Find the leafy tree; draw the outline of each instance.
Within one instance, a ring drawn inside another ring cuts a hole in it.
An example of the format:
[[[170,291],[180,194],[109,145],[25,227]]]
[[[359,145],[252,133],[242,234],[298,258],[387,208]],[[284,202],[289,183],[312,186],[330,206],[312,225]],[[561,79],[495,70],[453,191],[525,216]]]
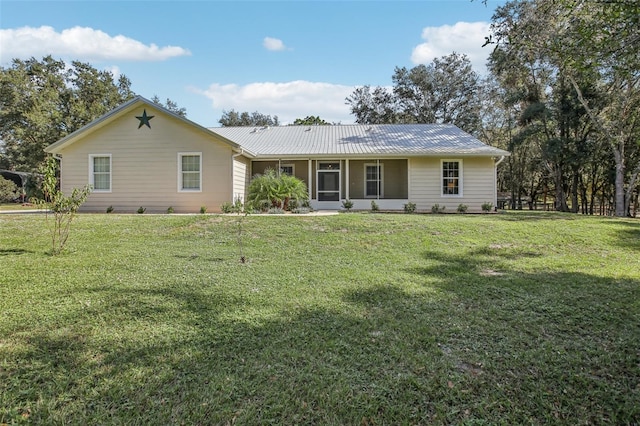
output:
[[[223,110],[222,116],[218,122],[222,127],[245,126],[279,126],[279,121],[277,116],[273,116],[263,114],[256,111],[252,113],[246,112],[239,113],[233,109],[229,111]]]
[[[36,204],[47,210],[47,220],[49,220],[49,214],[53,215],[51,229],[52,255],[57,255],[62,252],[68,239],[70,231],[71,224],[78,210],[86,200],[92,190],[89,184],[82,189],[74,188],[70,196],[65,196],[58,187],[57,172],[57,161],[49,155],[41,168],[42,177],[42,188],[43,198],[35,200]]]
[[[396,99],[393,94],[385,88],[378,86],[371,93],[371,87],[367,85],[355,89],[351,95],[346,98],[346,104],[351,105],[351,112],[356,118],[356,122],[362,124],[392,124],[400,122],[399,109]]]
[[[428,65],[419,65],[409,70],[405,68],[396,68],[393,78],[394,86],[394,92],[397,97],[404,122],[453,124],[470,133],[476,134],[480,129],[479,109],[480,111],[479,92],[480,88],[478,75],[473,70],[468,56],[455,53],[435,59]]]
[[[177,103],[168,98],[167,98],[165,103],[163,104],[159,97],[155,94],[151,100],[155,103],[178,115],[182,117],[186,117],[187,113],[186,108],[177,106]]]
[[[455,53],[435,59],[428,65],[419,65],[411,69],[397,67],[392,78],[394,85],[392,91],[378,86],[372,91],[369,86],[359,87],[346,99],[346,103],[351,106],[351,113],[356,116],[356,122],[364,124],[397,123],[436,123],[453,124],[470,133],[477,134],[480,130],[480,112],[481,104],[479,100],[480,82],[476,73],[472,70],[470,61],[467,56]]]
[[[44,147],[79,129],[94,119],[104,114],[133,96],[130,81],[124,76],[120,76],[116,82],[111,72],[97,70],[89,64],[73,61],[69,67],[65,62],[47,56],[40,61],[34,58],[24,60],[14,59],[10,67],[0,69],[0,141],[2,141],[3,164],[8,167],[30,171],[36,170],[45,158]]]
[[[322,119],[318,116],[308,116],[303,119],[298,118],[294,120],[293,125],[330,125],[332,124]]]
[[[596,2],[584,0],[528,0],[508,3],[497,9],[493,19],[493,33],[488,41],[497,44],[491,58],[516,69],[523,66],[536,71],[546,69],[549,78],[555,80],[555,84],[545,89],[545,93],[555,100],[557,111],[567,113],[566,106],[571,104],[578,117],[556,115],[558,135],[565,138],[561,149],[555,149],[555,154],[571,155],[569,168],[572,172],[572,188],[580,177],[576,164],[589,157],[590,152],[601,152],[591,142],[596,141],[607,146],[615,165],[614,191],[615,195],[615,215],[620,216],[627,214],[640,171],[638,134],[640,103],[640,58],[635,47],[640,41],[640,6],[639,2],[619,1]],[[579,143],[574,146],[567,143],[570,129],[577,130],[577,122],[588,123],[590,135],[581,138],[574,132],[571,138]]]

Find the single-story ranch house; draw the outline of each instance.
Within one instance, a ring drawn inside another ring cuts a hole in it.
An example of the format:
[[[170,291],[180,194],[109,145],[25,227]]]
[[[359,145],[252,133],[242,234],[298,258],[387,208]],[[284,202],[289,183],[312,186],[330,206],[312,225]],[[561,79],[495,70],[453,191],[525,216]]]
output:
[[[509,152],[486,145],[453,125],[421,124],[399,125],[356,125],[205,128],[142,97],[138,96],[45,149],[61,161],[61,187],[65,194],[90,183],[94,189],[83,207],[83,211],[104,211],[111,205],[116,212],[134,212],[141,206],[149,212],[165,212],[171,206],[175,212],[198,212],[204,206],[209,211],[218,211],[223,203],[244,199],[251,177],[271,167],[303,179],[309,189],[311,206],[315,209],[340,209],[344,199],[353,200],[355,209],[370,209],[373,199],[381,209],[400,210],[409,202],[415,203],[418,210],[430,210],[433,205],[445,206],[447,211],[455,211],[459,204],[466,204],[470,211],[479,211],[484,203],[496,203],[496,167]]]

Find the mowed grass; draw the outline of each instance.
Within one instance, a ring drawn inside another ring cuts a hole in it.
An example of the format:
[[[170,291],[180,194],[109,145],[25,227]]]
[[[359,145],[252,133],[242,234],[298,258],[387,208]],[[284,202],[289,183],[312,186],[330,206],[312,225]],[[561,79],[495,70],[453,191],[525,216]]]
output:
[[[426,424],[637,424],[640,420],[640,221],[632,220],[522,212],[491,215],[342,214],[335,216],[248,216],[242,225],[244,264],[239,261],[237,217],[209,215],[80,215],[74,224],[66,253],[49,257],[50,243],[44,215],[0,215],[0,423],[73,424],[309,424],[353,425]]]

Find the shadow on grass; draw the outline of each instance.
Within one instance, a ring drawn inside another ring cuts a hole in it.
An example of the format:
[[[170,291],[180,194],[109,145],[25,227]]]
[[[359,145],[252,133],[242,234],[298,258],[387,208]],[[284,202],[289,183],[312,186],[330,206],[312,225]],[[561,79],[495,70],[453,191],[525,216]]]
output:
[[[627,221],[625,222],[616,223],[617,229],[618,240],[618,244],[622,247],[640,251],[640,221],[634,222]]]
[[[8,415],[0,411],[0,420],[8,422],[26,412],[33,423],[60,423],[71,419],[79,424],[112,423],[171,424],[439,424],[482,422],[513,424],[536,423],[632,423],[639,418],[640,336],[633,300],[638,300],[640,281],[624,282],[576,273],[517,273],[498,268],[504,275],[487,277],[479,272],[492,268],[496,256],[455,256],[425,252],[426,267],[409,271],[417,285],[424,279],[424,293],[392,285],[371,286],[343,292],[331,307],[290,305],[275,312],[267,303],[248,295],[210,286],[144,288],[113,292],[106,287],[94,289],[105,297],[103,305],[68,316],[67,326],[25,337],[26,350],[3,364],[0,374],[0,406],[9,407]],[[103,318],[100,327],[86,324],[92,318]]]
[[[19,255],[30,253],[34,253],[34,252],[30,250],[20,249],[0,249],[0,256]]]

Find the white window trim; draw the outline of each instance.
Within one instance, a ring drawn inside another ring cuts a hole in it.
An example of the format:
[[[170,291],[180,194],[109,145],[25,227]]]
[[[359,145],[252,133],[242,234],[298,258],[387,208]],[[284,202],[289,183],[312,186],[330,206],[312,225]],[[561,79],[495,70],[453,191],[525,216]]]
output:
[[[279,165],[279,173],[282,173],[282,168],[287,167],[291,167],[292,171],[292,172],[291,176],[295,176],[295,164],[291,163],[283,163]]]
[[[364,192],[365,198],[370,199],[377,199],[384,198],[384,163],[380,162],[376,163],[364,163]],[[367,195],[367,182],[368,184],[367,175],[367,167],[379,167],[379,174],[378,178],[379,184],[379,194],[375,195]]]
[[[89,174],[89,183],[92,188],[92,192],[97,193],[112,193],[112,177],[113,173],[112,162],[112,154],[89,154],[88,158]],[[109,190],[101,189],[95,189],[94,161],[94,158],[102,158],[107,156],[109,159]]]
[[[179,193],[197,193],[202,192],[202,188],[203,184],[202,179],[202,152],[178,152],[177,157],[177,167],[178,173],[177,180],[178,184],[177,189]],[[183,182],[182,159],[183,156],[194,156],[199,155],[199,189],[183,189]]]
[[[463,198],[463,159],[441,159],[440,165],[439,182],[441,197],[446,198]],[[445,194],[443,190],[443,172],[444,162],[459,162],[458,169],[459,173],[458,178],[458,194]]]

